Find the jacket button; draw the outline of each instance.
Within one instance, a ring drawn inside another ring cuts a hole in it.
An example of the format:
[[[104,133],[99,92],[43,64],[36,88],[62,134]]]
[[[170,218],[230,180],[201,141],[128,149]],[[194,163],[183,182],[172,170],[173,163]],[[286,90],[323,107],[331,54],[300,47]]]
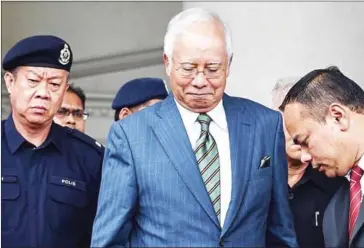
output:
[[[224,247],[224,240],[222,238],[219,243],[220,247]]]

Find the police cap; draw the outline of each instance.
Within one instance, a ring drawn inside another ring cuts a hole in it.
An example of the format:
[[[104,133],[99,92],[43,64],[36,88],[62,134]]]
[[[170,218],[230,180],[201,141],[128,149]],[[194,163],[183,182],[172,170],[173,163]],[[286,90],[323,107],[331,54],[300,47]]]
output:
[[[125,107],[130,107],[138,105],[149,100],[157,98],[161,99],[165,99],[168,95],[167,89],[163,80],[159,78],[138,78],[127,82],[120,88],[115,97],[112,103],[112,108],[115,110],[121,109]]]
[[[47,67],[52,68],[61,69],[65,70],[69,72],[71,68],[73,55],[69,44],[60,38],[55,36],[49,35],[36,35],[21,40],[14,45],[6,54],[3,60],[2,66],[4,70],[9,71],[21,66]]]

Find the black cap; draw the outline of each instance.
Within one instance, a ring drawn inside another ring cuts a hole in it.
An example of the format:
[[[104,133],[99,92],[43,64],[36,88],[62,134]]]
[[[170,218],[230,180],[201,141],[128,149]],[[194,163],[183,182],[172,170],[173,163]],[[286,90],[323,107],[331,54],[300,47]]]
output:
[[[161,99],[165,99],[168,95],[167,89],[165,84],[163,80],[159,78],[138,78],[127,82],[120,88],[115,97],[112,103],[112,108],[116,110],[120,109],[124,107],[130,107],[138,105],[149,100],[157,98]]]
[[[48,67],[51,68],[62,69],[69,72],[71,68],[72,62],[73,57],[71,49],[68,43],[58,37],[49,35],[38,35],[26,38],[18,42],[8,51],[3,60],[3,64],[2,65],[3,69],[7,71],[12,70],[20,66]]]

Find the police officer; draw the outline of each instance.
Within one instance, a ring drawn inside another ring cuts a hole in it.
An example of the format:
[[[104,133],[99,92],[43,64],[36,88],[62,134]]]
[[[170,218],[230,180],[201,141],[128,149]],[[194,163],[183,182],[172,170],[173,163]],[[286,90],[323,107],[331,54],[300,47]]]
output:
[[[127,82],[120,88],[115,97],[112,103],[112,107],[115,111],[114,121],[117,121],[126,117],[131,114],[141,110],[158,102],[166,98],[168,94],[166,86],[163,80],[159,78],[137,78]]]
[[[81,132],[85,132],[86,121],[89,115],[85,110],[86,96],[83,90],[79,87],[74,86],[73,84],[69,84],[69,86],[64,96],[63,101],[61,107],[57,112],[54,118],[54,122],[62,126],[67,126],[71,128],[75,128]]]
[[[2,223],[1,230],[3,247],[84,247],[89,246],[91,232],[96,209],[101,174],[101,170],[104,148],[94,140],[79,131],[55,124],[52,120],[61,105],[64,94],[68,86],[68,77],[72,62],[72,52],[68,43],[58,37],[46,35],[39,35],[26,38],[18,42],[8,51],[3,60],[4,78],[10,98],[12,114],[2,122],[1,145],[2,159],[1,163],[2,177],[1,191],[2,203]]]

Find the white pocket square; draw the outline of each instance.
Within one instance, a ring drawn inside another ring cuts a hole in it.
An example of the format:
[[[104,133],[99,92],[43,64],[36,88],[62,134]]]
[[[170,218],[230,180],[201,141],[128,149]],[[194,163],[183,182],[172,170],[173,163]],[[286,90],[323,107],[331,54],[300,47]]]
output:
[[[268,155],[266,156],[264,156],[261,160],[259,168],[265,168],[270,166],[270,156]]]

